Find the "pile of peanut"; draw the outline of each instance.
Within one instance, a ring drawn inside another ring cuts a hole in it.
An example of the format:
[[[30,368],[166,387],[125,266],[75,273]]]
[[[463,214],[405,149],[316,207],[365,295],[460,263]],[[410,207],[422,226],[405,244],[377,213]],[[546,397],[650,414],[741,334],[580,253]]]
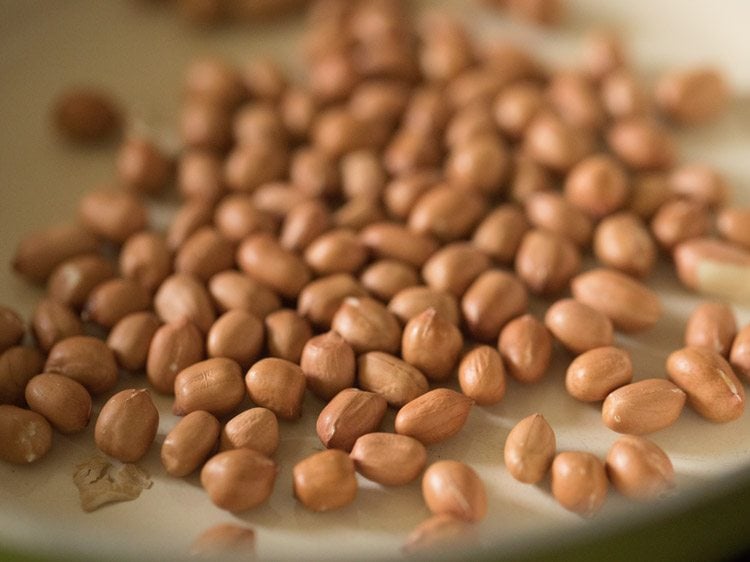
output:
[[[197,471],[210,501],[229,512],[243,512],[267,501],[279,470],[273,458],[282,436],[278,420],[297,420],[308,391],[324,402],[315,429],[324,448],[293,467],[295,499],[313,512],[349,505],[357,497],[357,474],[386,487],[421,479],[424,502],[434,515],[409,534],[404,550],[411,551],[467,537],[488,512],[484,483],[462,459],[431,459],[429,445],[460,436],[471,409],[507,401],[506,376],[531,385],[547,375],[553,354],[569,355],[564,387],[576,400],[601,403],[602,423],[622,436],[614,442],[605,461],[587,451],[557,451],[555,433],[541,413],[531,412],[507,435],[504,466],[519,482],[536,483],[550,476],[552,493],[565,509],[590,517],[600,509],[611,485],[627,498],[654,499],[674,485],[674,471],[666,453],[645,436],[676,423],[686,403],[711,422],[728,422],[742,416],[750,370],[750,326],[739,327],[729,304],[708,301],[695,310],[686,328],[685,347],[668,356],[665,377],[633,381],[630,352],[615,345],[615,334],[649,331],[664,315],[660,296],[646,284],[658,259],[673,261],[678,279],[691,290],[713,292],[750,286],[750,209],[728,206],[729,187],[719,171],[705,164],[679,162],[670,127],[708,123],[724,112],[730,96],[723,75],[709,67],[666,72],[652,94],[639,78],[617,36],[601,32],[590,34],[579,69],[552,71],[524,49],[503,41],[478,46],[460,22],[442,13],[425,14],[415,26],[396,0],[321,0],[311,5],[303,55],[308,74],[304,83],[291,83],[276,62],[260,58],[241,68],[217,59],[198,59],[186,71],[179,154],[169,154],[153,138],[129,136],[117,150],[115,187],[93,190],[80,201],[76,221],[31,233],[19,243],[13,266],[18,274],[48,291],[32,315],[29,344],[23,319],[6,307],[0,309],[0,460],[22,464],[37,461],[52,447],[53,431],[70,434],[88,427],[94,402],[102,403],[93,434],[99,451],[121,462],[136,463],[153,447],[160,418],[150,392],[174,396],[173,413],[182,417],[162,441],[161,458],[166,474],[181,478]],[[70,138],[89,139],[119,124],[118,112],[99,97],[80,92],[57,107],[57,123]],[[254,530],[227,524],[210,530],[195,544],[196,552],[220,546],[254,548]],[[161,198],[174,185],[182,202],[165,231],[152,229],[147,198]],[[116,391],[120,371],[144,372],[151,388]],[[393,432],[380,431],[388,407],[397,410]],[[529,312],[529,301],[548,303],[543,318]]]

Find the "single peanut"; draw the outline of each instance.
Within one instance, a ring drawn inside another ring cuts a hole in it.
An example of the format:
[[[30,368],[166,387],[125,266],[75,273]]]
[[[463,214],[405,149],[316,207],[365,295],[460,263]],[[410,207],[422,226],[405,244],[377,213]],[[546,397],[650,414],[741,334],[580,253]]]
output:
[[[349,452],[358,438],[364,435],[378,430],[387,409],[387,402],[381,395],[353,388],[341,390],[323,409],[317,419],[316,431],[323,445],[328,448],[339,449]]]
[[[566,371],[565,386],[568,393],[575,398],[582,401],[589,402],[604,400],[611,392],[631,382],[633,374],[633,367],[629,353],[622,349],[611,346],[593,348],[575,358]]]
[[[670,381],[663,379],[646,379],[622,386],[609,393],[602,404],[602,421],[611,429],[620,433],[626,433],[640,435],[652,433],[670,426],[679,418],[686,400],[686,393]]]
[[[552,354],[552,337],[543,323],[531,314],[526,314],[509,322],[502,330],[499,337],[497,346],[508,373],[517,380],[526,383],[534,383],[540,381],[546,374],[549,368]]]
[[[501,357],[495,349],[489,346],[482,345],[473,349],[464,355],[458,367],[458,380],[462,393],[480,405],[491,405],[500,402],[504,396],[506,391],[505,370]]]
[[[219,421],[211,414],[202,410],[197,410],[184,415],[165,437],[160,453],[161,461],[168,474],[177,477],[187,476],[201,466],[215,448],[221,428]]]
[[[291,420],[300,418],[306,382],[303,371],[298,365],[283,359],[272,357],[267,357],[253,364],[245,376],[245,385],[252,401],[258,405],[267,408],[282,419]]]
[[[325,400],[329,400],[339,392],[354,385],[356,369],[356,360],[354,352],[350,345],[335,331],[330,331],[311,338],[305,343],[300,360],[300,366],[305,376],[307,387],[317,396]]]
[[[367,297],[360,298],[348,297],[343,302],[332,319],[331,328],[342,336],[352,347],[356,353],[363,353],[369,351],[383,351],[389,353],[396,353],[400,346],[401,328],[395,315],[379,302]]]
[[[729,356],[730,362],[735,371],[739,376],[743,376],[746,380],[750,380],[750,324],[741,329],[737,334],[734,339]]]
[[[525,288],[515,275],[501,270],[490,269],[479,276],[466,291],[461,301],[461,309],[469,331],[473,337],[481,341],[496,342],[502,327],[515,317],[524,313],[528,305],[528,296]]]
[[[556,440],[554,432],[542,414],[536,413],[521,419],[511,430],[506,439],[504,449],[504,462],[510,474],[518,481],[531,484],[539,482],[546,476],[552,464],[556,450]]]
[[[515,270],[518,276],[532,293],[546,295],[558,293],[566,289],[572,277],[581,269],[581,257],[580,252],[575,244],[563,236],[544,230],[535,228],[526,232],[517,251],[515,259]]]
[[[15,346],[6,350],[0,354],[0,404],[11,404],[19,406],[24,405],[24,390],[29,380],[36,375],[44,371],[45,357],[35,347]]]
[[[56,268],[68,260],[86,254],[91,254],[97,252],[99,245],[97,238],[88,230],[79,224],[65,224],[48,227],[33,231],[27,235],[19,242],[13,259],[12,266],[15,271],[32,282],[39,283],[45,282]]]
[[[434,515],[445,514],[451,514],[463,520],[471,522],[480,521],[485,518],[487,511],[487,497],[484,484],[476,472],[469,466],[461,462],[453,460],[442,460],[434,463],[427,468],[422,479],[422,494],[428,508]]]
[[[263,323],[250,313],[240,309],[234,309],[226,312],[216,320],[207,334],[206,349],[208,357],[225,357],[234,360],[246,369],[258,358],[262,349],[264,338],[264,330]]]
[[[127,389],[115,394],[103,405],[96,422],[94,436],[97,447],[106,454],[123,462],[135,462],[141,459],[148,451],[155,438],[159,421],[159,413],[147,389]]]
[[[51,373],[45,373],[34,376],[26,385],[25,398],[30,409],[44,416],[56,430],[62,433],[73,433],[81,431],[88,425],[91,413],[92,401],[88,391],[79,383],[65,376]]]
[[[275,462],[262,454],[250,449],[241,448],[222,452],[215,455],[208,460],[203,467],[200,474],[201,484],[214,504],[220,508],[235,513],[241,512],[256,507],[266,501],[273,491],[278,468]]]
[[[551,487],[553,496],[566,509],[586,517],[590,517],[600,510],[606,499],[608,488],[608,482],[604,463],[591,453],[575,451],[566,451],[556,455],[551,468]]]
[[[673,254],[678,277],[684,286],[696,291],[718,295],[731,300],[746,301],[750,300],[750,286],[745,281],[750,271],[750,251],[718,239],[708,238],[695,238],[681,243],[674,249]]]
[[[152,339],[161,325],[157,316],[151,312],[135,312],[124,317],[115,325],[106,340],[107,345],[113,352],[119,366],[127,371],[138,371],[143,369],[146,365]]]
[[[312,328],[309,322],[295,311],[290,309],[280,309],[267,315],[264,322],[266,337],[266,347],[270,356],[284,359],[293,363],[299,363],[304,346],[313,335]]]
[[[217,416],[227,414],[236,408],[245,396],[245,389],[243,384],[241,368],[235,361],[225,358],[212,358],[193,364],[179,372],[174,380],[174,388],[175,400],[173,406],[173,412],[177,415],[184,415],[196,410],[204,410]]]
[[[408,435],[417,439],[425,445],[436,443],[450,438],[461,430],[466,422],[474,401],[468,397],[449,389],[443,388],[438,388],[425,393],[407,403],[398,411],[395,421],[395,427],[396,433]]]
[[[655,97],[661,111],[677,123],[687,125],[704,123],[715,119],[725,111],[730,97],[729,88],[723,75],[716,69],[707,67],[672,71],[665,74],[660,78],[655,91]]]
[[[0,460],[16,464],[29,464],[38,460],[45,456],[52,446],[52,428],[46,419],[38,413],[12,405],[0,404]]]
[[[357,494],[357,483],[354,464],[346,452],[336,449],[330,449],[312,455],[297,463],[293,469],[293,487],[295,497],[307,508],[316,512],[322,512],[340,508],[350,504],[355,498]]]
[[[653,442],[643,437],[626,435],[619,438],[612,444],[606,458],[606,469],[610,480],[618,492],[629,498],[641,501],[646,501],[658,498],[674,487],[674,471],[671,461],[664,451]]]
[[[575,299],[562,299],[550,306],[546,312],[544,322],[546,327],[552,334],[566,349],[575,354],[580,354],[592,349],[599,347],[612,345],[614,339],[612,322],[605,314]]]
[[[243,309],[260,319],[265,317],[271,312],[280,308],[281,304],[280,298],[272,291],[246,275],[236,270],[226,270],[215,275],[209,280],[208,287],[211,297],[219,311],[224,312],[233,309]]]
[[[406,362],[390,354],[378,351],[372,351],[360,355],[357,360],[357,376],[358,384],[362,389],[377,393],[384,397],[390,406],[398,408],[429,391],[429,382],[425,376],[420,370]]]
[[[704,302],[693,310],[686,324],[684,341],[686,346],[692,346],[705,347],[714,351],[727,358],[738,330],[736,319],[733,310],[729,305],[719,302]]]
[[[600,263],[640,278],[648,276],[654,268],[657,258],[657,247],[650,233],[641,219],[633,213],[627,212],[619,212],[604,218],[597,226],[594,232],[593,249],[596,257]]]
[[[44,367],[44,372],[57,373],[71,378],[80,383],[93,395],[99,395],[113,388],[117,382],[118,376],[117,366],[114,355],[104,342],[96,338],[88,336],[74,336],[60,341],[51,349]]]
[[[247,448],[259,452],[268,457],[272,456],[278,448],[279,442],[279,425],[275,414],[266,408],[260,407],[254,407],[240,413],[229,420],[221,430],[219,445],[221,451],[240,448]]]
[[[31,327],[38,346],[42,351],[47,352],[58,342],[66,338],[83,334],[83,324],[75,312],[65,305],[49,298],[45,298],[38,303],[34,311],[31,323]]]
[[[208,293],[202,283],[190,274],[178,273],[167,278],[160,286],[154,297],[153,303],[154,309],[158,316],[166,323],[176,322],[185,319],[192,321],[203,333],[207,333],[215,320],[215,312]]]
[[[151,339],[145,366],[147,378],[156,391],[163,394],[173,394],[175,377],[184,369],[204,359],[205,355],[204,338],[200,331],[190,320],[184,318],[178,321],[165,324],[158,328]]]
[[[375,432],[360,436],[355,442],[349,457],[354,461],[356,470],[366,478],[377,483],[388,486],[399,486],[411,482],[417,478],[425,466],[427,459],[427,451],[424,445],[412,437],[391,433],[381,433]]]

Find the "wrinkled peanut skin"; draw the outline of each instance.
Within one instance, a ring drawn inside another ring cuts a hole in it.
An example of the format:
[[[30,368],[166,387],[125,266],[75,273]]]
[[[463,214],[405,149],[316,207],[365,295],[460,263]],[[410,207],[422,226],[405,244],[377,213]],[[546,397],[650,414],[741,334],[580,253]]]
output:
[[[357,389],[352,388],[342,390],[325,406],[318,417],[316,425],[316,431],[322,443],[328,448],[340,449],[348,452],[352,450],[355,442],[361,436],[376,431],[381,424],[387,408],[387,402],[381,395]]]
[[[173,412],[177,415],[183,415],[196,410],[205,410],[217,416],[229,413],[239,405],[245,395],[241,368],[235,361],[227,358],[212,358],[191,365],[180,372],[174,380],[174,388],[175,400],[173,406]]]
[[[228,421],[221,430],[219,446],[221,451],[238,448],[249,448],[271,457],[277,449],[279,444],[279,425],[275,413],[263,407],[254,407],[239,413]]]

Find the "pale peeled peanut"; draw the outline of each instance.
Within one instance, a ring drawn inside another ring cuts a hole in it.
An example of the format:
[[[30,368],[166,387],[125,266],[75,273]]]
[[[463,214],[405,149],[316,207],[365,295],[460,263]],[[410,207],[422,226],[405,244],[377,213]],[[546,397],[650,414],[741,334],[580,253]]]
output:
[[[58,342],[66,338],[83,334],[83,324],[75,312],[67,306],[49,298],[39,301],[34,311],[31,323],[31,328],[37,343],[41,350],[48,352]]]
[[[280,309],[269,314],[264,320],[266,339],[266,347],[270,356],[284,359],[293,363],[299,363],[304,346],[312,336],[313,332],[309,322],[295,311],[290,309]]]
[[[278,448],[279,442],[279,427],[277,419],[274,413],[266,408],[254,407],[240,413],[229,420],[221,430],[219,445],[221,450],[241,448],[248,448],[259,452],[268,457],[272,456]]]
[[[613,344],[613,328],[612,323],[606,315],[592,307],[573,299],[561,299],[548,308],[543,322],[552,335],[567,349],[576,355],[598,347],[607,346]]]
[[[167,245],[166,239],[159,233],[147,231],[143,231],[130,236],[124,244],[119,255],[119,266],[120,274],[125,278],[136,281],[150,292],[155,291],[161,283],[172,271],[172,254]]]
[[[231,523],[222,523],[209,528],[200,534],[192,543],[190,549],[190,555],[197,556],[217,555],[229,553],[255,556],[256,534],[252,528]]]
[[[616,432],[640,435],[652,433],[670,426],[679,418],[686,400],[686,393],[675,384],[665,379],[645,379],[622,386],[609,393],[602,404],[602,419],[605,425]]]
[[[296,298],[303,287],[310,281],[311,275],[307,266],[297,255],[285,249],[270,235],[263,233],[250,235],[242,242],[237,251],[236,260],[241,269],[251,277],[280,295],[289,298]]]
[[[25,327],[22,319],[14,310],[0,304],[0,354],[19,343],[23,338],[25,334]]]
[[[657,248],[654,240],[642,220],[632,213],[628,212],[619,212],[604,218],[597,226],[594,232],[593,246],[594,254],[600,263],[640,278],[648,276],[654,268],[657,258]]]
[[[45,456],[52,446],[52,428],[46,419],[38,413],[12,405],[0,404],[0,446],[0,460],[16,464],[28,464],[36,461]]]
[[[643,437],[626,435],[617,439],[610,448],[606,458],[606,466],[608,477],[617,491],[629,498],[641,501],[648,501],[662,496],[670,489],[674,487],[674,471],[671,461],[664,451],[653,442]]]
[[[424,445],[417,440],[409,436],[390,433],[373,432],[361,436],[356,440],[349,456],[354,462],[356,470],[366,478],[383,485],[390,486],[397,486],[406,484],[414,480],[419,476],[427,461],[427,451]]]
[[[106,454],[123,462],[135,462],[141,459],[148,451],[155,438],[159,421],[159,413],[151,398],[148,389],[127,389],[115,394],[103,405],[96,422],[94,436],[97,447]]]
[[[718,239],[708,238],[695,238],[681,243],[674,249],[673,256],[678,277],[682,284],[690,289],[703,293],[718,295],[731,300],[742,301],[750,301],[750,286],[745,281],[750,271],[750,251]]]
[[[259,406],[265,407],[282,419],[291,420],[300,418],[306,382],[302,369],[297,365],[291,362],[280,358],[269,357],[260,360],[251,366],[245,377],[245,386],[252,401]]]
[[[430,465],[425,472],[422,479],[422,494],[428,508],[434,514],[451,514],[463,520],[471,522],[480,521],[485,518],[487,511],[487,497],[484,484],[476,472],[469,465],[453,460],[441,460]]]
[[[662,316],[663,308],[659,297],[652,289],[620,272],[604,268],[597,268],[578,275],[571,281],[571,289],[575,299],[597,310],[610,318],[616,328],[628,332],[635,332],[648,329],[655,325]]]
[[[166,323],[176,322],[184,318],[193,322],[203,333],[207,333],[215,320],[215,313],[207,290],[196,278],[188,274],[178,273],[169,277],[161,284],[154,297],[153,303],[154,309],[158,316]]]
[[[435,381],[445,380],[449,378],[457,361],[463,345],[463,338],[461,333],[455,325],[444,317],[434,308],[429,308],[409,320],[404,328],[401,344],[401,355],[406,362],[416,367],[429,379]]]
[[[344,300],[348,297],[367,297],[367,292],[357,280],[349,274],[341,273],[321,277],[307,284],[301,291],[297,301],[297,311],[314,325],[326,328],[330,327],[334,315]]]
[[[352,388],[341,391],[328,402],[319,415],[316,424],[316,431],[323,445],[329,448],[339,449],[349,452],[358,438],[363,435],[374,432],[379,428],[387,408],[387,401],[380,395],[375,393]]]
[[[275,462],[262,454],[250,449],[241,448],[222,452],[215,455],[208,460],[203,467],[200,474],[201,484],[214,504],[220,508],[235,513],[241,512],[256,507],[266,501],[273,491],[278,468]]]
[[[240,309],[234,309],[226,312],[216,320],[207,334],[206,347],[208,357],[226,357],[234,360],[244,367],[249,367],[258,357],[262,349],[264,338],[264,330],[263,323],[250,313]]]
[[[137,371],[143,369],[146,365],[151,342],[161,324],[157,316],[151,312],[135,312],[124,317],[115,325],[106,340],[107,345],[113,352],[119,366],[127,371]]]
[[[202,410],[196,410],[182,417],[165,437],[160,454],[162,464],[170,476],[181,477],[186,476],[201,466],[215,448],[221,427],[219,421],[211,414]]]
[[[332,319],[331,328],[342,336],[352,347],[356,353],[362,353],[370,351],[383,351],[389,353],[395,353],[400,348],[401,328],[395,315],[379,302],[367,297],[358,298],[352,297],[346,297]]]
[[[551,485],[552,493],[556,500],[566,509],[586,517],[590,517],[600,510],[606,499],[608,488],[608,482],[604,464],[597,457],[590,453],[577,451],[566,451],[556,455],[551,468]]]
[[[147,378],[156,391],[163,394],[173,394],[175,377],[184,369],[204,359],[205,355],[204,338],[200,331],[190,320],[184,318],[175,322],[165,324],[158,328],[152,336],[145,365]]]
[[[473,337],[481,341],[496,342],[503,326],[509,321],[525,312],[528,305],[528,296],[525,288],[515,275],[501,270],[491,269],[481,274],[474,282],[465,293],[461,301],[461,309],[469,331]]]
[[[233,309],[240,309],[245,310],[259,318],[264,318],[271,312],[280,308],[281,304],[280,298],[273,292],[245,274],[235,270],[226,270],[215,275],[208,281],[208,289],[211,297],[219,311],[224,312]]]
[[[97,254],[83,254],[71,258],[59,264],[51,273],[47,281],[47,292],[50,297],[60,302],[78,310],[84,305],[94,287],[115,276],[116,271],[114,266],[105,258]]]
[[[498,206],[486,216],[474,231],[471,244],[500,263],[512,263],[523,236],[530,226],[522,210],[515,205],[507,204]],[[423,270],[423,275],[429,284],[430,281]],[[447,251],[444,249],[435,254]],[[482,264],[481,258],[478,264]]]
[[[507,372],[517,380],[526,383],[532,383],[537,382],[545,376],[549,368],[552,352],[552,337],[543,323],[531,314],[526,314],[511,321],[502,329],[498,341],[498,349]]]
[[[480,405],[491,405],[500,402],[505,395],[506,389],[505,370],[501,356],[494,348],[484,345],[480,345],[466,353],[459,363],[458,370],[458,380],[462,393]]]
[[[358,384],[362,389],[377,393],[384,397],[390,406],[399,408],[429,390],[429,381],[420,370],[399,358],[393,355],[378,351],[372,351],[360,355],[357,360],[357,376]]]
[[[357,483],[355,472],[354,463],[346,452],[336,449],[329,449],[310,456],[297,463],[293,469],[293,488],[295,497],[307,508],[316,512],[321,512],[341,508],[351,503],[357,495]]]
[[[686,346],[706,347],[727,358],[738,330],[736,319],[732,308],[727,304],[720,302],[704,302],[694,309],[687,321],[684,340]]]
[[[346,388],[353,386],[356,372],[356,360],[354,352],[349,344],[336,332],[330,331],[311,338],[305,343],[300,361],[300,365],[306,378],[307,387],[317,396],[325,400],[329,400],[339,392]]]
[[[0,354],[0,404],[13,404],[19,406],[24,405],[24,391],[29,379],[43,371],[45,362],[44,356],[35,347],[15,346],[6,350]]]
[[[567,392],[576,399],[587,402],[604,400],[611,392],[631,382],[633,374],[633,367],[629,352],[613,346],[605,346],[589,350],[576,357],[566,370],[565,385]]]
[[[398,411],[395,421],[395,427],[396,433],[408,435],[417,439],[425,445],[436,443],[447,439],[455,435],[462,429],[466,422],[474,401],[470,398],[452,390],[444,388],[437,388],[421,395],[407,403]]]
[[[745,390],[726,359],[713,350],[701,347],[687,347],[671,353],[667,360],[666,368],[670,378],[686,393],[688,403],[699,415],[715,423],[725,423],[739,418],[743,414],[745,403]]]
[[[458,300],[450,293],[422,285],[414,285],[403,289],[391,298],[388,304],[388,310],[394,314],[404,324],[430,308],[434,308],[444,319],[458,326],[459,321]]]
[[[473,524],[453,515],[445,513],[432,516],[421,523],[410,532],[402,548],[403,553],[409,554],[428,551],[432,552],[448,547],[453,547],[464,544],[473,544],[476,539],[476,532]]]
[[[552,464],[556,450],[556,440],[554,432],[542,414],[536,413],[522,419],[512,428],[507,437],[504,448],[504,462],[510,474],[518,481],[531,484],[541,481],[547,474]]]
[[[91,397],[86,389],[79,383],[68,377],[52,373],[44,373],[34,376],[26,385],[25,398],[30,409],[44,416],[56,430],[62,433],[74,433],[82,430],[88,425],[91,413],[92,404]]]
[[[96,338],[88,336],[73,336],[57,343],[51,350],[44,367],[45,372],[57,373],[71,378],[82,384],[92,395],[101,394],[113,388],[117,382],[118,376],[117,366],[114,355],[104,342]]]
[[[145,229],[148,223],[148,210],[142,201],[134,194],[109,188],[102,188],[88,193],[79,201],[78,214],[81,221],[91,232],[103,238],[120,244],[125,242],[129,237],[137,232]]]
[[[729,87],[723,75],[719,70],[708,67],[699,67],[688,69],[671,71],[664,74],[658,81],[655,92],[655,98],[661,111],[674,121],[680,124],[688,125],[705,123],[718,117],[726,110],[730,97]]]
[[[204,410],[217,416],[227,414],[239,405],[245,395],[245,389],[243,384],[241,368],[235,361],[227,358],[212,358],[190,365],[179,372],[174,380],[174,388],[175,400],[173,406],[173,412],[177,415],[183,415],[196,410]]]
[[[750,380],[750,324],[741,329],[737,334],[734,339],[730,353],[729,359],[731,364],[735,371],[739,376],[743,376],[746,380]]]

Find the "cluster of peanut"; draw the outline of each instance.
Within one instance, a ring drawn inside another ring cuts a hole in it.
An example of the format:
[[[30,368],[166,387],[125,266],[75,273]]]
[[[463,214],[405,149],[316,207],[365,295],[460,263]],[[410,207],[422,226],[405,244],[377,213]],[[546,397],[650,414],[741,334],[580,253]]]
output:
[[[721,114],[729,96],[721,75],[709,69],[665,74],[653,100],[628,64],[620,43],[608,33],[590,36],[582,69],[551,72],[529,53],[506,42],[477,46],[459,21],[440,13],[428,14],[413,28],[400,3],[392,0],[326,0],[313,4],[303,50],[309,78],[304,85],[291,84],[273,60],[257,60],[240,69],[216,59],[200,59],[188,68],[180,126],[182,149],[175,160],[149,138],[126,138],[117,155],[117,187],[93,190],[80,201],[78,221],[33,233],[20,243],[13,266],[19,274],[48,288],[30,321],[36,347],[18,345],[26,330],[12,311],[0,310],[0,458],[24,464],[42,457],[51,446],[52,429],[70,433],[87,427],[94,397],[107,398],[95,423],[96,446],[124,463],[140,460],[154,443],[160,416],[147,389],[127,389],[110,396],[120,371],[143,372],[155,392],[174,396],[173,413],[183,417],[165,438],[160,454],[167,474],[180,477],[201,469],[201,482],[215,505],[236,513],[266,502],[274,487],[281,420],[297,420],[307,391],[325,402],[315,429],[325,449],[294,466],[294,493],[303,506],[319,512],[349,505],[358,493],[355,472],[381,485],[402,485],[422,476],[423,499],[435,516],[413,531],[407,550],[463,534],[488,511],[484,486],[474,469],[455,459],[429,463],[428,446],[460,433],[473,405],[497,405],[506,393],[506,374],[531,385],[545,377],[557,345],[574,356],[566,375],[566,390],[582,402],[602,402],[602,421],[616,432],[643,435],[675,423],[686,401],[706,419],[724,423],[742,415],[745,389],[733,370],[750,377],[750,331],[738,331],[730,308],[710,303],[691,319],[687,347],[668,358],[669,378],[634,382],[629,352],[614,346],[614,333],[648,331],[663,315],[659,296],[645,284],[661,251],[674,259],[680,280],[691,289],[711,289],[711,268],[731,267],[746,277],[750,267],[750,210],[724,207],[718,214],[719,237],[711,237],[714,212],[728,201],[728,185],[714,168],[698,164],[676,165],[675,143],[662,122],[699,123]],[[506,466],[519,481],[537,482],[552,468],[552,492],[565,508],[591,516],[600,507],[609,486],[603,462],[585,452],[555,452],[554,432],[535,414],[513,429],[506,444]],[[648,498],[672,485],[672,463],[654,443],[632,435],[617,442],[608,455],[609,477],[624,495]],[[164,233],[151,228],[146,197],[158,197],[173,181],[183,201]],[[223,526],[205,539],[254,542],[251,532]],[[72,111],[60,126],[87,131],[85,113]],[[552,301],[542,319],[529,312],[530,298]],[[397,410],[393,432],[380,432],[388,407]],[[582,272],[583,257],[590,250],[601,265]],[[106,341],[86,334],[92,324],[106,331]]]

